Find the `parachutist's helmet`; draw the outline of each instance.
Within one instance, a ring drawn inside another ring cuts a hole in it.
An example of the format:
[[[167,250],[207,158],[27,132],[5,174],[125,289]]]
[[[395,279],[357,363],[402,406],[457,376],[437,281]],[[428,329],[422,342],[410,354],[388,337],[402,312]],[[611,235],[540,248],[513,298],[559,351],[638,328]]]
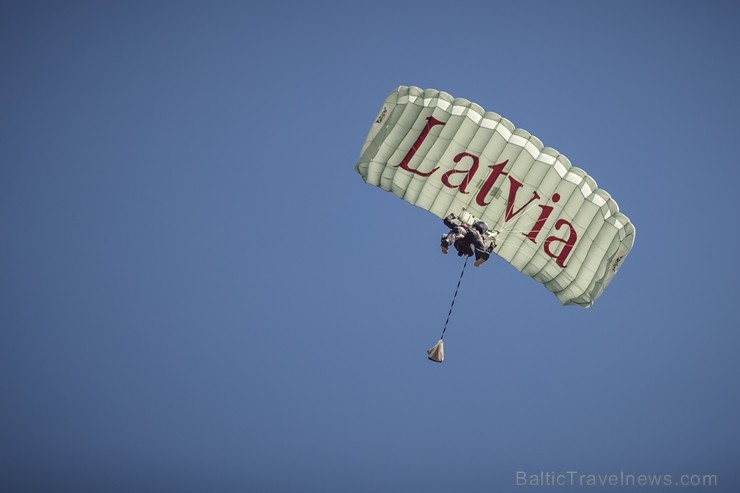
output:
[[[483,221],[476,221],[478,222],[474,223],[473,228],[477,230],[479,233],[484,234],[489,230],[488,225]]]

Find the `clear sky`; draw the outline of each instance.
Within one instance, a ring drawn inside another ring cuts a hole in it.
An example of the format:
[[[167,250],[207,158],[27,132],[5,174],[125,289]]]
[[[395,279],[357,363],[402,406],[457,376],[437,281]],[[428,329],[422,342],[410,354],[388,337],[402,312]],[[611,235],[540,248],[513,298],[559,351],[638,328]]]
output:
[[[2,2],[0,8],[0,490],[23,492],[391,492],[666,491],[710,475],[719,485],[680,491],[738,492],[740,488],[738,243],[738,152],[740,7],[731,1],[221,2]],[[562,306],[551,293],[498,258],[466,272],[445,339],[447,357],[443,365],[428,362],[425,350],[438,339],[462,263],[439,252],[440,219],[363,182],[354,169],[362,143],[386,95],[401,84],[440,89],[497,112],[569,157],[612,195],[637,228],[635,247],[602,297],[589,309]],[[588,486],[589,477],[643,475],[671,480],[673,487]],[[549,477],[569,481],[566,486],[535,485]]]

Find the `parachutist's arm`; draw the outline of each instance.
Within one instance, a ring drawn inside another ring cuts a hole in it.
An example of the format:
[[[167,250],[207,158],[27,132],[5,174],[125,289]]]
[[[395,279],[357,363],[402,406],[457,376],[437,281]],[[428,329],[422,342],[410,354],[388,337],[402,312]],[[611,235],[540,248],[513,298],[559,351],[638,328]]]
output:
[[[494,237],[494,239],[492,239],[489,245],[486,250],[489,254],[490,253],[497,247],[497,244]]]
[[[454,229],[458,225],[454,222],[456,218],[456,217],[454,213],[452,213],[443,219],[444,224],[450,229]]]

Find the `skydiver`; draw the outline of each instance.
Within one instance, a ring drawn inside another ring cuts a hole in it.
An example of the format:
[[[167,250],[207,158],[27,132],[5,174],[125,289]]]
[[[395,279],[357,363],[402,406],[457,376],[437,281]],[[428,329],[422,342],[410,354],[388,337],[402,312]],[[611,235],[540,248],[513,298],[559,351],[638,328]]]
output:
[[[458,224],[454,222],[456,215],[453,212],[443,219],[444,224],[451,230],[441,237],[441,250],[443,254],[447,254],[450,246],[453,245],[456,249],[459,256],[465,256],[469,257],[475,255],[476,259],[474,263],[475,268],[482,265],[489,257],[496,245],[494,240],[490,246],[486,248],[484,244],[484,236],[488,230],[488,225],[483,221],[476,221],[471,227],[464,223]]]

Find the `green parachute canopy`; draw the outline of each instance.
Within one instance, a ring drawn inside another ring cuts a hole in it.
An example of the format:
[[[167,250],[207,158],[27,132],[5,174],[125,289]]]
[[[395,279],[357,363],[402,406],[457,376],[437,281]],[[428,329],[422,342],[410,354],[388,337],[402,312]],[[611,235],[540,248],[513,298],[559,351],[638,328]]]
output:
[[[591,306],[609,284],[634,243],[635,228],[607,192],[597,186],[596,182],[581,169],[573,166],[566,157],[499,115],[465,99],[458,99],[438,90],[401,86],[388,96],[372,126],[360,154],[356,169],[364,180],[442,218],[451,213],[483,219],[497,236],[495,253],[523,273],[543,284],[564,304]]]

